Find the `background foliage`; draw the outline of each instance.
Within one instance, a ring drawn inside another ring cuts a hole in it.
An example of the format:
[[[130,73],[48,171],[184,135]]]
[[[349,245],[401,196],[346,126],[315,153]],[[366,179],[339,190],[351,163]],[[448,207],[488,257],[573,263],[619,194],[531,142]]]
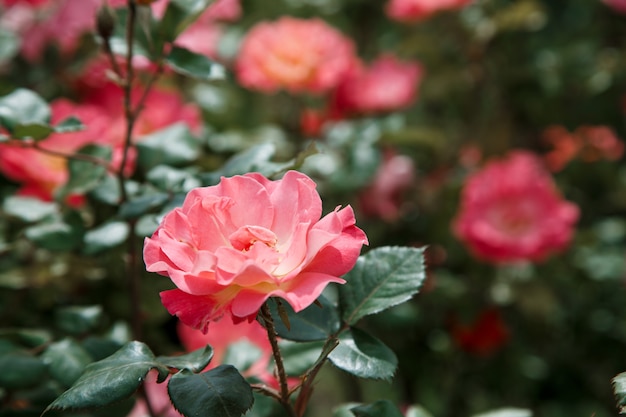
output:
[[[132,338],[125,263],[129,233],[139,241],[155,229],[159,216],[180,203],[186,191],[195,186],[216,184],[220,176],[256,171],[269,175],[294,166],[316,179],[327,213],[339,204],[353,204],[359,226],[369,235],[370,247],[427,245],[427,278],[418,297],[374,316],[375,308],[353,311],[343,319],[364,329],[391,348],[397,356],[397,372],[380,363],[381,378],[392,381],[356,380],[341,371],[350,363],[323,368],[311,416],[325,416],[328,409],[349,402],[374,403],[353,413],[368,416],[368,407],[386,407],[385,399],[402,406],[420,404],[411,415],[468,416],[502,408],[528,409],[535,416],[611,416],[617,413],[611,379],[625,370],[626,320],[624,251],[626,244],[626,169],[623,158],[588,161],[577,157],[553,175],[564,196],[579,205],[582,214],[575,238],[568,250],[541,263],[495,266],[475,259],[450,231],[464,178],[485,160],[515,148],[529,149],[543,156],[552,150],[546,139],[546,129],[557,124],[572,132],[582,126],[608,126],[621,138],[625,135],[623,99],[626,91],[626,17],[596,0],[479,0],[461,10],[441,13],[415,24],[400,24],[385,17],[381,0],[243,0],[241,18],[225,25],[218,46],[224,65],[223,77],[214,77],[220,68],[181,49],[170,52],[161,85],[176,90],[202,110],[202,128],[198,131],[179,123],[147,134],[137,146],[137,169],[128,185],[129,198],[118,208],[119,188],[105,170],[74,159],[69,165],[70,179],[60,195],[85,194],[88,204],[74,208],[63,199],[51,203],[15,196],[19,184],[7,177],[0,178],[0,387],[1,415],[37,415],[80,376],[87,364],[112,354]],[[228,64],[244,35],[255,23],[285,15],[322,18],[355,41],[359,55],[368,62],[384,51],[420,61],[425,71],[416,102],[406,110],[330,122],[312,136],[301,127],[301,111],[325,105],[319,96],[256,93],[241,87]],[[19,126],[11,134],[37,139],[53,132],[78,129],[78,122],[50,123],[47,103],[62,96],[79,101],[82,88],[72,81],[99,52],[96,39],[86,32],[72,55],[63,54],[50,43],[34,63],[20,52],[20,35],[3,26],[0,30],[0,118]],[[389,149],[411,158],[417,174],[402,195],[399,217],[387,220],[366,212],[369,186]],[[161,305],[157,293],[170,287],[169,280],[145,273],[140,286],[143,340],[160,356],[182,350],[173,328],[174,322]],[[125,415],[133,403],[123,402],[92,415]],[[91,145],[80,153],[105,159],[112,158],[106,149]],[[359,341],[359,329],[346,336]]]

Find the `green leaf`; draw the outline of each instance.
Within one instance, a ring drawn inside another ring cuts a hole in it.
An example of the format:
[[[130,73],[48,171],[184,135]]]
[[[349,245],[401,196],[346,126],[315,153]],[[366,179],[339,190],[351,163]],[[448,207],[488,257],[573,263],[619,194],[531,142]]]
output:
[[[157,29],[163,42],[173,42],[179,34],[181,34],[190,24],[194,22],[213,0],[170,0]]]
[[[77,247],[82,243],[84,228],[80,215],[75,212],[69,212],[63,219],[55,218],[34,225],[29,227],[25,230],[25,236],[32,241],[39,247],[53,251],[69,251]]]
[[[90,255],[112,248],[121,244],[125,241],[129,233],[129,227],[127,223],[119,221],[111,221],[87,232],[84,237],[84,253]]]
[[[219,170],[212,172],[206,173],[201,176],[205,183],[209,185],[217,184],[222,176],[230,177],[236,175],[244,174],[248,172],[259,172],[264,175],[270,175],[280,170],[283,166],[270,161],[276,153],[276,146],[272,143],[263,143],[252,147],[231,157]]]
[[[407,410],[405,414],[405,417],[433,417],[433,415],[424,408],[422,406],[416,405],[411,405]]]
[[[332,417],[354,417],[354,415],[351,411],[351,409],[360,405],[362,403],[352,402],[348,403],[342,404],[336,407],[332,410]]]
[[[339,287],[340,303],[343,320],[352,325],[365,316],[377,313],[408,300],[417,293],[425,277],[423,249],[404,247],[382,247],[373,250],[360,257],[352,270],[344,276],[346,284]]]
[[[37,347],[50,342],[52,339],[50,332],[46,330],[32,329],[0,329],[0,339],[10,340],[26,347]]]
[[[19,351],[2,354],[0,358],[0,387],[8,389],[18,389],[27,388],[36,385],[41,382],[42,378],[46,375],[47,367],[43,361],[38,358]]]
[[[286,312],[289,320],[290,328],[289,330],[279,317],[277,303],[269,303],[270,309],[275,322],[276,329],[279,336],[285,339],[297,341],[309,341],[324,340],[339,330],[340,324],[339,313],[334,305],[321,295],[318,299],[322,307],[313,304],[297,314],[289,304],[285,302],[281,302],[283,308]]]
[[[216,78],[215,66],[220,64],[216,64],[206,56],[187,50],[189,49],[173,46],[171,51],[165,61],[174,71],[180,74],[202,80],[210,80]],[[217,71],[218,74],[224,71]]]
[[[392,403],[387,400],[380,400],[370,404],[361,405],[351,408],[352,413],[357,417],[404,417],[400,410]]]
[[[98,186],[105,176],[107,171],[105,167],[90,161],[75,159],[68,160],[69,180],[58,192],[57,198],[63,199],[72,194],[84,194]],[[103,161],[110,161],[112,154],[111,148],[92,144],[82,148],[77,152],[81,155],[96,158]]]
[[[67,338],[49,345],[42,355],[43,362],[48,364],[50,375],[66,387],[71,386],[80,376],[83,372],[86,366],[94,360],[85,349],[74,340]]]
[[[294,342],[286,340],[281,340],[279,344],[282,355],[286,373],[291,376],[301,375],[311,368],[317,361],[321,353],[325,343],[321,341],[309,342]]]
[[[176,356],[161,356],[157,357],[157,361],[169,368],[173,368],[179,370],[185,369],[194,372],[199,372],[206,368],[213,356],[213,351],[212,347],[207,345],[206,347],[198,349],[188,354]]]
[[[82,334],[94,329],[101,323],[103,312],[102,307],[98,305],[91,306],[71,306],[58,309],[55,314],[55,321],[57,326],[61,329],[72,334]]]
[[[620,414],[626,414],[626,372],[622,372],[612,379],[614,393],[617,400],[617,407],[619,408]]]
[[[157,209],[163,206],[169,200],[170,196],[165,193],[154,193],[137,197],[123,204],[120,208],[119,215],[121,218],[128,219],[136,218],[149,212]]]
[[[93,359],[93,361],[98,361],[106,358],[112,355],[123,346],[123,343],[119,343],[119,342],[106,337],[96,336],[89,336],[82,341],[82,345],[83,347]]]
[[[376,338],[356,328],[351,328],[350,332],[346,332],[339,336],[340,343],[330,354],[328,358],[336,367],[356,376],[363,378],[382,379],[389,379],[394,375],[397,365],[397,359],[393,351]]]
[[[189,190],[201,186],[201,182],[189,172],[184,170],[174,168],[167,165],[158,165],[150,170],[146,175],[146,177],[150,183],[160,190],[170,192],[178,192],[182,191],[186,193]]]
[[[20,37],[14,33],[3,28],[0,28],[0,61],[5,61],[11,58],[16,55],[19,50],[20,44]]]
[[[200,150],[200,143],[191,133],[187,125],[183,122],[179,122],[153,133],[149,135],[143,136],[141,141],[137,144],[138,156],[138,164],[146,170],[148,170],[158,165],[163,165],[177,166],[191,162],[198,158]]]
[[[55,132],[54,128],[47,124],[37,123],[30,123],[26,124],[15,125],[12,135],[15,138],[22,139],[26,139],[41,140],[47,138],[51,134]]]
[[[57,211],[57,207],[55,203],[45,202],[35,198],[30,197],[10,196],[4,200],[3,209],[7,214],[29,223],[41,220],[53,214]]]
[[[525,409],[509,408],[506,408],[475,415],[472,417],[532,417],[532,411]]]
[[[37,94],[30,90],[24,89],[18,89],[13,92],[0,98],[0,126],[5,127],[9,132],[13,132],[16,126],[20,125],[37,124],[48,124],[49,122],[51,113],[48,104]]]
[[[211,417],[233,417],[242,415],[252,406],[254,400],[251,387],[234,367],[230,365],[222,365],[201,374],[192,374],[185,370],[172,376],[168,385],[168,391],[172,402],[175,408],[186,417],[199,416],[210,413]]]
[[[84,124],[80,120],[73,116],[70,116],[59,123],[54,127],[54,131],[58,133],[66,133],[79,131],[85,129]]]
[[[221,361],[222,364],[232,365],[240,372],[245,372],[249,370],[249,368],[259,361],[263,355],[262,350],[256,345],[245,340],[239,341],[229,345]]]
[[[110,357],[88,365],[81,376],[70,389],[66,391],[47,407],[44,413],[51,410],[82,409],[104,406],[124,399],[132,395],[142,382],[150,370],[156,368],[159,372],[159,381],[163,381],[168,376],[168,370],[156,361],[154,355],[146,345],[140,342],[133,341],[128,343]]]

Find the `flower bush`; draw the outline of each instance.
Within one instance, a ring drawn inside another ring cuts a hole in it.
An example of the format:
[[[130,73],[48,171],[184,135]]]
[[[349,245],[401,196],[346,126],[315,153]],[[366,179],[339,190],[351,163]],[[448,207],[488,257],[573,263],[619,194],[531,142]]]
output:
[[[0,417],[56,415],[157,417],[198,416],[298,417],[613,416],[626,408],[626,371],[624,367],[626,246],[624,140],[626,22],[619,1],[483,0],[289,1],[231,0],[0,0]]]

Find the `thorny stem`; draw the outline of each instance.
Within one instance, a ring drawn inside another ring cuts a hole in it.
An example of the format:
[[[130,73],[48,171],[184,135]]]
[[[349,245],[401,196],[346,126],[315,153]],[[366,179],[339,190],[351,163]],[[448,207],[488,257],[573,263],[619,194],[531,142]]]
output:
[[[287,377],[284,366],[281,351],[280,353],[275,325],[269,308],[266,302],[261,308],[261,314],[268,336],[272,350],[278,376],[280,389],[278,399],[290,416],[295,417],[299,417],[289,400],[290,394],[287,381]]]
[[[130,148],[132,144],[132,133],[138,113],[133,110],[132,105],[132,86],[134,75],[134,71],[132,63],[133,53],[133,43],[137,10],[134,0],[128,0],[128,14],[126,24],[126,39],[127,45],[126,68],[126,79],[123,86],[124,94],[124,112],[127,124],[125,135],[123,153],[121,163],[118,173],[118,180],[120,188],[121,198],[120,204],[126,202],[128,198],[125,188],[125,179],[124,172],[127,161]]]
[[[88,162],[98,166],[102,166],[108,171],[115,174],[117,171],[107,160],[89,155],[77,153],[66,153],[41,146],[38,142],[24,141],[15,139],[10,141],[11,144],[27,148],[31,148],[46,154],[70,160],[78,160]]]

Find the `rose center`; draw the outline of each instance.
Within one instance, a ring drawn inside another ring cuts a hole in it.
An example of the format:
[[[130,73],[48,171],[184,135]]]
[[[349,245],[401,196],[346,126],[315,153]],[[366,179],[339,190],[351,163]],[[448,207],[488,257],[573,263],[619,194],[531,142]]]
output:
[[[229,236],[230,243],[235,249],[243,251],[249,250],[251,246],[257,242],[261,242],[271,248],[275,247],[277,243],[277,236],[270,230],[260,226],[243,226]]]

